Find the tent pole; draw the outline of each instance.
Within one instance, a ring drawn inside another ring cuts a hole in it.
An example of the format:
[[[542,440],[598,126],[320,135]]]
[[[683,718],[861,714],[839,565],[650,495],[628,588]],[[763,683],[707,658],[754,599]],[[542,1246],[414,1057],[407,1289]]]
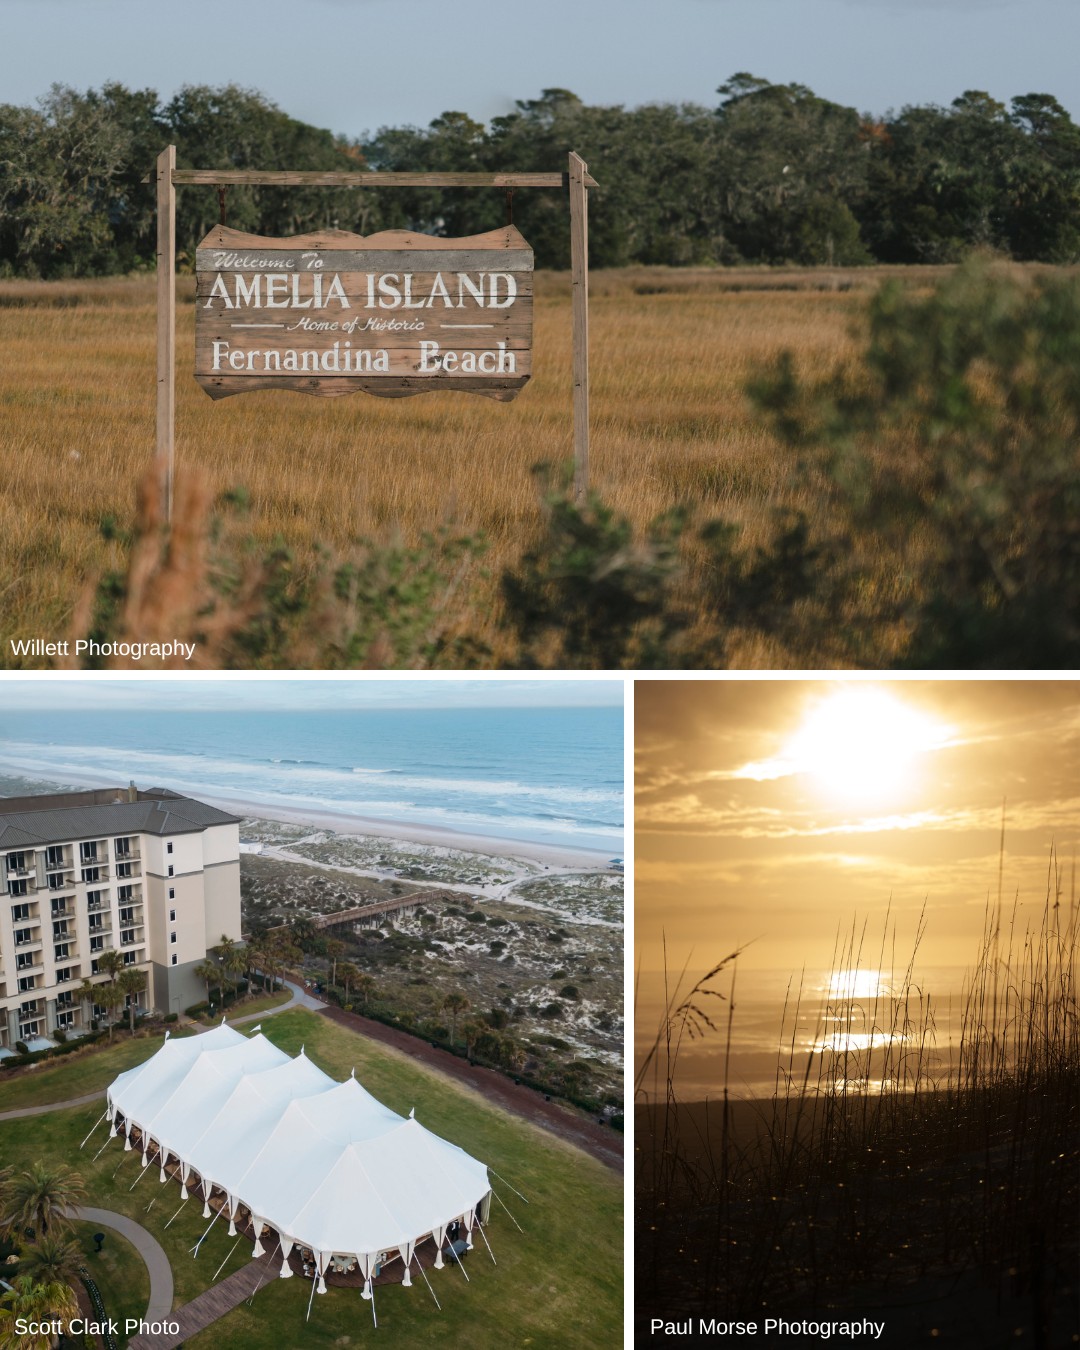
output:
[[[268,1260],[263,1270],[259,1272],[259,1277],[253,1290],[246,1302],[249,1307],[252,1304],[254,1297],[262,1283],[266,1273],[270,1268]]]
[[[305,1321],[310,1321],[310,1313],[318,1276],[318,1268],[316,1264],[316,1273],[312,1281],[312,1286]]]
[[[158,1197],[159,1196],[154,1196],[144,1212],[149,1212]]]
[[[100,1124],[106,1117],[108,1113],[107,1109],[94,1125],[91,1130],[84,1139],[80,1145],[80,1151],[84,1148],[89,1139]]]
[[[95,1155],[92,1161],[95,1163],[110,1141],[113,1136],[111,1135],[107,1137],[105,1142]]]
[[[524,1203],[529,1204],[529,1202],[525,1196],[512,1185],[491,1168],[489,1168],[490,1173],[509,1187],[513,1192],[517,1196],[522,1199]]]
[[[225,1207],[223,1206],[221,1210],[216,1211],[210,1223],[192,1250],[194,1253],[194,1258],[197,1258],[199,1248],[207,1236],[217,1219],[223,1211]]]
[[[374,1290],[372,1284],[370,1303],[371,1301],[372,1312],[374,1325],[377,1330],[377,1320],[375,1308]]]
[[[238,1236],[235,1242],[224,1260],[215,1272],[212,1278],[212,1282],[216,1281],[221,1271],[227,1263],[241,1240],[241,1236]]]
[[[524,1234],[524,1230],[519,1225],[514,1217],[494,1190],[492,1188],[491,1193],[500,1204],[511,1219],[518,1231]]]
[[[167,1229],[178,1215],[184,1206],[189,1202],[186,1198],[178,1209],[166,1224],[165,1227]]]
[[[476,1225],[479,1229],[494,1264],[497,1264],[485,1232],[483,1225],[477,1221]]]
[[[413,1258],[416,1262],[422,1276],[437,1307],[441,1312],[441,1306],[428,1279],[425,1271],[414,1250]]]
[[[471,1281],[464,1269],[463,1263],[451,1244],[450,1249],[451,1254],[453,1255],[468,1283]]]
[[[149,1160],[144,1166],[135,1180],[129,1188],[129,1191],[133,1190],[135,1186],[142,1177],[152,1164]]]

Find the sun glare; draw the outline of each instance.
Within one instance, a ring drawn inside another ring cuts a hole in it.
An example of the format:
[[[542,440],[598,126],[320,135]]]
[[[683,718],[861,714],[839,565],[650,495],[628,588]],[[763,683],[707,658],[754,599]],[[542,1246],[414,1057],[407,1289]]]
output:
[[[826,990],[830,998],[842,1000],[868,999],[886,995],[888,991],[888,983],[880,970],[868,968],[839,968],[831,972]]]
[[[830,694],[810,711],[782,754],[796,770],[811,774],[830,794],[875,800],[910,783],[919,756],[946,743],[949,730],[884,690],[865,687],[848,687]]]

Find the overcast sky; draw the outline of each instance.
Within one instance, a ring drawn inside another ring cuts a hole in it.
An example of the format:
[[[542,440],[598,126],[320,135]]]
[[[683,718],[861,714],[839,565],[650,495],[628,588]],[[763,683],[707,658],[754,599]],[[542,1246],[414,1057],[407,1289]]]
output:
[[[693,102],[714,106],[717,87],[735,72],[747,71],[775,82],[801,81],[823,96],[877,115],[909,103],[948,103],[968,88],[984,89],[1003,101],[1028,92],[1050,92],[1080,118],[1080,7],[1075,0],[553,0],[498,9],[477,0],[305,0],[233,0],[227,4],[190,0],[182,7],[159,0],[1,0],[0,88],[4,102],[30,104],[56,81],[83,90],[113,79],[168,96],[184,83],[237,84],[261,90],[291,115],[353,137],[385,125],[425,125],[445,110],[461,110],[485,122],[549,87],[567,87],[589,103],[636,105],[651,102]]]
[[[0,691],[4,710],[134,709],[162,709],[174,711],[229,710],[307,710],[355,708],[621,706],[623,685],[619,681],[578,679],[412,679],[404,675],[391,680],[350,677],[342,679],[228,679],[191,676],[182,681],[142,673],[128,679],[88,677],[85,673],[70,678],[5,675]]]

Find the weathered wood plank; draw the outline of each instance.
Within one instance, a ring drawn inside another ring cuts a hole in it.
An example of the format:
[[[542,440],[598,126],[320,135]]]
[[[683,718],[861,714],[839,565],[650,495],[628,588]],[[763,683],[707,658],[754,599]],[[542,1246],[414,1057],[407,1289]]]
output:
[[[214,397],[295,383],[306,392],[339,393],[362,387],[371,392],[418,392],[401,379],[484,393],[504,386],[518,388],[531,374],[532,312],[532,252],[513,226],[460,240],[444,240],[403,231],[385,232],[367,239],[335,230],[287,239],[267,239],[216,226],[198,246],[197,260],[211,265],[196,272],[196,380]],[[348,260],[348,271],[330,266],[333,258]],[[390,265],[392,271],[368,265],[371,258]]]
[[[456,173],[377,171],[344,172],[184,169],[173,171],[172,180],[175,185],[222,185],[362,187],[528,187],[541,188],[564,187],[568,185],[569,175],[565,173],[527,172],[507,173],[463,172]],[[587,174],[584,186],[591,188],[599,185]]]
[[[243,232],[226,226],[217,225],[211,228],[198,247],[231,249],[246,248],[292,251],[298,249],[345,249],[368,250],[384,248],[396,251],[403,249],[421,249],[453,251],[484,250],[520,250],[531,252],[531,248],[516,227],[510,225],[476,235],[452,238],[427,234],[417,231],[387,230],[366,236],[347,231],[327,229],[294,236],[276,238]]]
[[[175,147],[169,146],[159,154],[157,165],[157,247],[156,270],[157,307],[156,356],[157,399],[156,404],[156,454],[165,518],[170,520],[173,491],[175,436],[175,192],[172,179],[175,162]]]
[[[588,327],[588,255],[587,222],[588,201],[586,189],[587,165],[575,152],[569,152],[571,231],[573,385],[573,415],[576,495],[580,499],[587,493],[589,476],[589,396],[588,373],[589,340]]]
[[[340,396],[361,392],[383,397],[403,397],[423,393],[454,391],[478,394],[500,401],[511,401],[528,381],[529,376],[501,377],[498,385],[478,377],[461,377],[443,376],[437,380],[429,376],[342,377],[220,376],[196,376],[197,383],[215,400],[237,394],[259,390],[279,389],[321,396]]]
[[[344,272],[395,271],[407,263],[409,271],[433,273],[443,269],[450,254],[443,250],[335,250],[318,250],[323,270]],[[200,249],[196,253],[196,271],[268,271],[308,271],[312,249]],[[495,250],[465,250],[453,255],[454,271],[517,271],[531,273],[533,269],[532,250],[499,251]]]

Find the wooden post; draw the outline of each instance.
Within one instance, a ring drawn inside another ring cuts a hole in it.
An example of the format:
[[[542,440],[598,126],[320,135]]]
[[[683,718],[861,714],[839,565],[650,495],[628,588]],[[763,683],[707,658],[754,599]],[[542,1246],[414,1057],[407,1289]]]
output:
[[[156,455],[166,522],[172,521],[175,427],[175,216],[176,196],[173,178],[176,157],[175,146],[169,146],[158,155],[156,174],[157,198],[157,376]]]
[[[589,397],[588,374],[588,251],[587,228],[587,165],[575,152],[569,152],[569,184],[571,227],[572,314],[573,410],[575,473],[575,495],[580,502],[587,492],[589,480]]]

